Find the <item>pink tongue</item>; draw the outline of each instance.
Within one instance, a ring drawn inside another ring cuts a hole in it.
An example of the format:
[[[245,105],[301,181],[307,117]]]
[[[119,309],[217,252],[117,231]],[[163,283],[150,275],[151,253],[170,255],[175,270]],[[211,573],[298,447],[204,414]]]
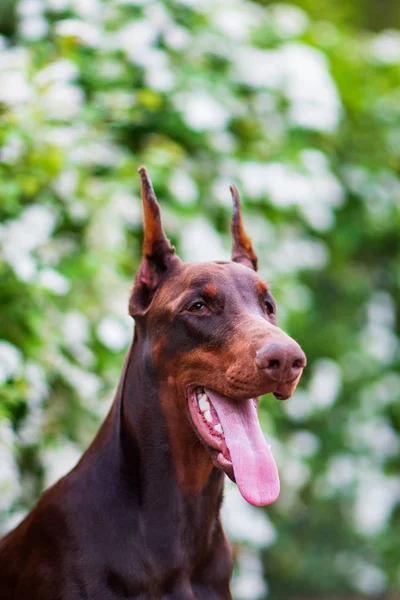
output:
[[[275,501],[279,495],[280,485],[277,467],[260,427],[255,404],[253,399],[242,401],[234,401],[206,388],[206,393],[212,402],[217,413],[223,429],[227,446],[230,452],[236,482],[242,495],[250,504],[258,506],[267,505]]]

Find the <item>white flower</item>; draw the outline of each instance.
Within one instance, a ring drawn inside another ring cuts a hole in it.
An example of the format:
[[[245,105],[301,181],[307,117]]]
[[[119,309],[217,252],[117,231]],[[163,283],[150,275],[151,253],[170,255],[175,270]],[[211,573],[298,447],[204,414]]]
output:
[[[92,219],[88,228],[87,237],[87,241],[90,247],[98,253],[104,253],[109,248],[114,250],[118,247],[122,247],[125,241],[123,229],[119,215],[112,211],[111,206],[109,205],[98,211]]]
[[[73,372],[70,372],[70,377],[69,381],[75,388],[78,393],[84,401],[89,400],[93,402],[98,395],[103,384],[102,380],[94,374],[84,371],[80,369],[73,369]]]
[[[376,400],[378,404],[385,407],[386,406],[394,404],[400,396],[400,374],[393,372],[388,372],[372,386],[369,384],[363,395],[365,400],[363,401],[368,402],[372,397]]]
[[[75,123],[72,125],[66,125],[64,126],[53,124],[47,127],[43,127],[43,140],[47,143],[66,150],[70,152],[83,140],[86,139],[89,134],[89,130],[87,126],[82,123]]]
[[[101,40],[101,32],[96,26],[78,19],[67,19],[58,21],[54,28],[57,35],[64,37],[74,38],[83,45],[91,47],[95,47],[99,45]]]
[[[387,292],[380,290],[376,290],[370,299],[368,305],[368,320],[372,323],[374,323],[390,328],[394,327],[396,323],[396,306],[391,296]]]
[[[222,508],[222,520],[230,538],[235,541],[241,542],[246,541],[260,548],[268,547],[274,543],[277,537],[275,529],[265,513],[258,510],[253,507],[246,502],[241,495],[236,486],[232,485],[227,481],[225,487],[225,491],[224,500]]]
[[[192,8],[199,12],[204,12],[209,9],[213,7],[216,3],[212,0],[177,0],[178,3]]]
[[[184,259],[190,262],[199,262],[221,260],[230,260],[230,254],[223,248],[220,236],[217,233],[212,227],[209,222],[202,218],[198,218],[187,223],[182,231],[181,244],[182,252]]]
[[[7,261],[14,271],[18,279],[25,282],[33,281],[36,275],[37,270],[37,266],[36,261],[31,255],[23,253],[24,252],[15,251],[12,256],[7,256]]]
[[[183,170],[174,170],[169,180],[169,187],[172,194],[179,203],[183,205],[190,205],[196,202],[198,195],[197,186],[191,177]]]
[[[325,265],[328,259],[328,251],[325,245],[321,241],[314,239],[299,238],[296,233],[292,231],[276,245],[278,246],[269,251],[268,258],[268,263],[275,273],[292,273],[302,269],[320,269]]]
[[[89,333],[89,323],[86,316],[76,311],[68,312],[64,320],[62,329],[64,338],[71,347],[84,345],[88,341]]]
[[[91,20],[95,20],[103,18],[104,9],[104,5],[101,1],[97,0],[86,0],[83,2],[80,0],[71,0],[73,9],[76,14],[83,19]]]
[[[45,0],[47,6],[49,11],[59,12],[63,12],[69,9],[71,5],[71,0]]]
[[[76,118],[80,113],[84,100],[84,95],[82,90],[78,87],[69,83],[60,81],[55,81],[42,93],[42,106],[47,118],[57,120],[70,120]]]
[[[126,348],[129,343],[131,332],[120,320],[112,316],[103,318],[97,328],[97,335],[100,341],[109,349],[116,352]]]
[[[43,406],[43,402],[49,393],[49,388],[47,383],[44,369],[38,364],[32,362],[28,362],[25,367],[25,377],[27,385],[27,413],[18,429],[18,438],[20,443],[28,445],[38,443],[42,435],[42,431],[44,419]]]
[[[44,6],[41,0],[19,0],[17,7],[17,12],[20,17],[33,18],[43,13]]]
[[[370,51],[372,59],[379,63],[386,64],[392,64],[397,65],[400,60],[400,35],[399,31],[393,29],[384,31],[377,35],[372,41],[370,45]]]
[[[309,395],[304,392],[300,390],[297,390],[294,395],[289,401],[285,402],[284,407],[285,411],[291,420],[296,422],[305,420],[312,414],[313,410],[313,406]]]
[[[77,66],[73,61],[66,59],[63,59],[56,61],[49,64],[38,72],[35,77],[35,82],[41,86],[45,86],[55,82],[69,82],[77,78],[79,74],[79,70]]]
[[[21,20],[19,24],[19,32],[22,38],[32,41],[38,40],[44,37],[48,31],[49,27],[48,23],[46,19],[40,16],[36,17],[28,17]]]
[[[233,76],[248,85],[257,88],[262,88],[279,89],[282,84],[282,75],[281,68],[279,64],[279,56],[278,51],[270,50],[263,50],[252,47],[241,46],[233,56]]]
[[[329,359],[320,359],[314,364],[313,371],[313,375],[309,387],[309,393],[315,406],[322,409],[329,408],[335,401],[340,391],[341,385],[341,371],[337,363]]]
[[[70,200],[74,195],[77,189],[79,176],[76,170],[68,169],[70,170],[63,171],[53,183],[53,187],[55,191],[59,196],[65,200]]]
[[[48,240],[55,225],[55,214],[44,206],[36,205],[32,205],[23,212],[19,220],[12,220],[7,222],[0,231],[0,238],[4,260],[13,268],[16,274],[21,280],[28,281],[33,279],[36,273],[36,262],[33,258],[30,253]]]
[[[18,161],[21,157],[26,148],[24,141],[18,135],[14,134],[10,134],[6,139],[3,145],[0,149],[0,161],[8,164],[12,164]]]
[[[360,343],[362,347],[366,349],[367,353],[372,356],[377,360],[384,364],[390,364],[392,363],[399,345],[399,341],[395,333],[391,330],[378,324],[370,323],[362,333]]]
[[[56,483],[59,479],[70,471],[76,464],[80,458],[82,453],[80,448],[75,444],[68,440],[64,440],[61,446],[47,448],[42,454],[42,460],[45,471],[45,486],[46,488]]]
[[[368,562],[363,558],[353,553],[346,551],[339,554],[336,559],[336,564],[338,571],[346,575],[350,583],[359,591],[364,595],[374,597],[383,594],[387,588],[387,577],[384,571],[373,564]]]
[[[39,443],[41,439],[44,419],[43,411],[39,407],[35,407],[25,416],[22,423],[19,427],[18,432],[18,436],[19,440],[22,445],[30,445]]]
[[[239,575],[233,579],[234,596],[239,600],[260,600],[266,597],[268,593],[267,585],[264,579],[262,562],[257,553],[253,550],[246,548],[241,551],[238,558],[239,568]]]
[[[13,108],[17,105],[28,102],[33,96],[33,91],[27,80],[26,73],[15,71],[0,71],[0,102],[8,105]]]
[[[32,250],[47,242],[47,241],[52,233],[56,223],[56,217],[54,211],[42,205],[31,205],[21,214],[20,221],[13,222],[21,224],[22,228],[19,232],[13,232],[19,234],[24,238],[20,242],[23,247],[28,250]]]
[[[5,381],[19,372],[22,366],[22,356],[19,350],[14,346],[8,342],[0,339],[0,384],[4,383]]]
[[[141,202],[139,198],[131,193],[128,188],[118,187],[111,195],[110,203],[111,209],[114,212],[126,223],[135,226],[141,224],[142,220],[142,213]]]
[[[95,405],[98,395],[103,384],[101,379],[93,373],[71,364],[62,354],[58,353],[51,356],[52,362],[66,382],[74,388],[77,393],[84,402],[91,402]]]
[[[40,271],[39,276],[39,282],[41,286],[49,290],[58,295],[64,295],[69,291],[70,287],[70,283],[68,279],[57,271],[51,268],[45,268]]]
[[[259,19],[265,14],[260,7],[249,5],[246,6],[246,10],[239,4],[236,6],[230,6],[221,2],[220,6],[217,2],[214,9],[216,9],[212,17],[213,23],[217,25],[220,30],[230,39],[238,41],[242,41],[247,39],[252,29],[259,23]]]
[[[223,129],[226,125],[230,117],[226,109],[212,97],[203,92],[195,94],[182,94],[176,97],[177,106],[182,111],[185,121],[192,129],[200,131],[210,130],[210,131]]]
[[[281,478],[287,487],[284,489],[290,489],[297,490],[301,488],[310,480],[311,474],[310,468],[295,456],[289,456],[287,455],[282,457],[280,464],[282,464],[281,473]]]
[[[288,118],[293,125],[330,132],[335,129],[339,122],[341,114],[341,102],[335,84],[328,71],[328,65],[324,54],[302,43],[289,42],[277,50],[261,50],[250,47],[241,47],[233,57],[233,75],[241,81],[256,88],[268,88],[278,90],[285,94],[289,102]]]
[[[328,491],[342,491],[344,487],[351,485],[355,482],[358,468],[357,460],[351,454],[338,454],[331,459],[328,464],[325,476],[326,480],[321,487],[324,488],[328,487]],[[322,489],[323,493],[326,490]]]
[[[220,204],[227,207],[232,208],[232,201],[231,194],[228,186],[232,183],[230,178],[220,177],[213,183],[212,190],[212,198],[216,200]]]
[[[378,290],[371,299],[368,308],[368,322],[366,327],[361,336],[361,342],[371,356],[385,364],[390,364],[393,360],[394,356],[399,344],[399,342],[394,330],[396,320],[394,303],[390,295],[385,292]]]
[[[170,91],[174,87],[175,83],[175,77],[171,69],[157,61],[157,65],[148,69],[145,74],[145,79],[148,86],[153,89],[158,90],[162,92]]]
[[[324,175],[329,172],[329,164],[328,157],[320,150],[313,148],[306,148],[300,152],[300,157],[303,164],[310,173],[321,175]]]
[[[89,338],[89,323],[87,318],[82,314],[76,311],[67,313],[62,326],[63,335],[68,345],[71,352],[76,359],[82,366],[91,367],[96,362],[95,357],[86,344]]]
[[[341,115],[341,104],[335,84],[329,73],[326,58],[320,51],[300,43],[288,43],[280,50],[280,58],[285,74],[284,79],[283,90],[291,103],[289,111],[289,118],[295,124],[306,128],[332,132],[338,125]]]
[[[15,46],[7,49],[2,56],[2,60],[1,69],[13,71],[20,71],[23,73],[27,73],[27,72],[31,66],[32,59],[32,55],[30,51],[26,48],[22,46]]]
[[[226,131],[218,131],[216,132],[212,132],[209,137],[211,143],[217,151],[226,155],[235,151],[237,144],[235,137],[230,133]]]
[[[116,0],[114,1],[118,4],[124,5],[141,6],[145,6],[151,3],[153,1],[151,0]]]
[[[101,139],[98,141],[88,141],[82,144],[75,149],[70,159],[77,165],[93,166],[94,165],[113,166],[118,165],[122,159],[122,153],[121,149],[115,146],[110,142]]]
[[[305,30],[310,22],[307,15],[300,7],[282,3],[277,3],[269,7],[268,13],[272,18],[274,30],[283,38],[290,38],[301,35]]]
[[[131,61],[137,63],[142,64],[141,60],[146,60],[146,56],[151,49],[151,47],[155,41],[157,34],[156,30],[147,20],[139,20],[132,22],[130,22],[119,30],[114,42],[115,46],[123,50]]]
[[[381,569],[374,565],[361,560],[357,565],[357,569],[352,578],[352,582],[361,593],[369,595],[369,596],[383,593],[387,588],[387,574]]]
[[[42,403],[43,400],[48,396],[49,390],[44,369],[41,365],[31,362],[26,362],[25,371],[25,376],[28,387],[27,398],[29,406],[35,406]]]
[[[166,8],[161,2],[149,2],[145,7],[143,12],[145,17],[146,21],[151,24],[152,28],[158,33],[167,31],[173,24],[169,11]]]
[[[305,457],[306,458],[313,456],[318,450],[320,446],[320,441],[318,437],[314,434],[306,430],[298,430],[292,434],[288,442],[288,447],[290,451],[293,455],[301,458]]]
[[[309,170],[308,175],[288,164],[275,162],[263,164],[255,162],[248,162],[243,164],[240,169],[240,176],[248,194],[252,198],[257,198],[263,195],[267,194],[273,204],[279,207],[287,207],[298,205],[307,221],[316,229],[321,230],[329,228],[333,222],[333,215],[332,208],[343,204],[344,196],[343,188],[335,177],[327,169],[326,156],[313,150],[303,152],[301,158]]]
[[[135,95],[131,91],[127,92],[116,90],[113,91],[108,91],[104,93],[100,93],[96,94],[96,99],[98,99],[99,103],[106,107],[115,114],[118,115],[126,116],[126,112],[135,105]]]
[[[373,417],[365,422],[358,414],[355,418],[350,420],[347,433],[349,439],[352,447],[358,450],[362,449],[366,449],[373,452],[378,459],[382,459],[388,457],[393,457],[397,455],[400,449],[400,438],[390,423],[382,417]]]
[[[165,43],[171,48],[175,50],[181,51],[185,49],[190,43],[190,35],[188,31],[182,27],[172,25],[164,31],[163,35]]]
[[[394,508],[400,501],[400,481],[398,477],[394,476],[386,476],[380,470],[371,468],[367,466],[361,466],[358,474],[359,482],[356,502],[354,508],[354,520],[358,531],[364,535],[375,535],[380,532],[386,527]]]
[[[125,5],[139,6],[143,6],[148,4],[153,0],[116,0],[114,1],[118,4]]]
[[[0,463],[1,467],[0,472],[0,511],[5,511],[10,509],[21,492],[19,480],[19,474],[13,453],[13,446],[15,437],[10,425],[4,420],[0,420]]]

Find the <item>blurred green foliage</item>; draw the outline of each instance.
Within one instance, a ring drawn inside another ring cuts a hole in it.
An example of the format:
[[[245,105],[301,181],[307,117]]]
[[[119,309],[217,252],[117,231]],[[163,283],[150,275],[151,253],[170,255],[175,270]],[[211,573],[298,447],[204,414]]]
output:
[[[278,301],[280,325],[301,342],[310,362],[298,393],[286,405],[264,398],[260,417],[274,448],[282,479],[281,499],[265,511],[263,524],[272,532],[268,541],[250,532],[241,536],[233,531],[237,560],[236,598],[277,598],[358,592],[365,596],[400,591],[399,373],[400,221],[400,34],[394,30],[373,33],[351,27],[348,15],[365,4],[335,3],[326,8],[309,0],[294,5],[229,2],[97,0],[21,0],[16,3],[16,28],[2,24],[2,32],[11,36],[0,38],[0,196],[1,200],[0,327],[0,507],[5,531],[31,507],[41,490],[73,464],[108,410],[133,327],[126,315],[129,290],[140,257],[141,221],[137,166],[147,164],[163,208],[165,228],[186,260],[220,259],[229,256],[230,180],[237,182],[243,196],[247,228],[258,251],[262,271]],[[363,28],[374,24],[351,17]]]
[[[297,0],[292,3],[307,11],[313,19],[324,21],[333,22],[337,25],[348,27],[352,29],[369,29],[375,31],[383,29],[399,28],[400,24],[400,8],[399,3],[395,0],[353,0],[350,2],[347,0],[339,0],[333,3],[324,3],[317,0]],[[272,4],[271,0],[261,0],[261,4]]]

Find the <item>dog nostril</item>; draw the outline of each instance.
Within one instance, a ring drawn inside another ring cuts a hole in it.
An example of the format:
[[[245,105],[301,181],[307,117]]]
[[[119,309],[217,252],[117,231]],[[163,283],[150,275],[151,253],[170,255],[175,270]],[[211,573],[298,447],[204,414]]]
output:
[[[304,366],[304,360],[302,359],[296,359],[292,364],[292,368],[296,369],[297,370],[302,369]]]
[[[268,369],[274,370],[278,370],[280,367],[280,360],[278,359],[270,359],[266,367]]]

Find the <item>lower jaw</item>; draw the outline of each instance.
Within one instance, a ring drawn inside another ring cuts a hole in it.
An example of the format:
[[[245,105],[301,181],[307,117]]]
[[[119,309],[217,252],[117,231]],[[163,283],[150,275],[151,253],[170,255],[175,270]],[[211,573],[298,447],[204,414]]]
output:
[[[232,462],[226,458],[225,457],[222,453],[218,453],[216,457],[215,458],[212,456],[214,464],[217,468],[222,469],[225,473],[232,481],[236,483]]]
[[[190,387],[187,393],[187,399],[191,421],[194,428],[201,441],[209,453],[215,467],[224,471],[229,478],[235,482],[235,477],[229,451],[223,434],[216,435],[211,432],[211,427],[207,427],[203,420],[203,416],[199,410],[196,397],[195,387]]]

